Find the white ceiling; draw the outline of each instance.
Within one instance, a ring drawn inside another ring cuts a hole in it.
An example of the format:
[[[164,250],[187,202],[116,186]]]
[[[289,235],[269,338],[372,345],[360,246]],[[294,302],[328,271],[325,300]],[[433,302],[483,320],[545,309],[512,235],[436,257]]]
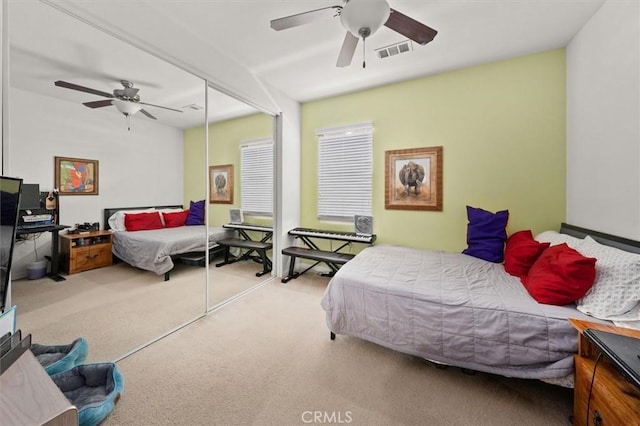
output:
[[[237,70],[243,68],[256,78],[297,101],[303,102],[474,65],[566,46],[573,36],[606,0],[388,0],[391,7],[437,30],[438,34],[432,42],[424,46],[414,44],[411,52],[385,59],[378,58],[374,50],[407,39],[384,26],[367,40],[365,55],[367,66],[362,68],[362,41],[358,45],[352,66],[338,69],[335,64],[345,33],[337,17],[281,31],[270,29],[270,20],[315,9],[341,4],[341,0],[166,0],[162,1],[62,0],[54,3],[99,27],[146,45],[152,45],[189,69],[204,69],[219,78],[214,83],[231,88],[244,87]],[[79,103],[102,98],[54,86],[52,82],[59,79],[108,92],[120,87],[119,79],[129,79],[139,88],[142,101],[178,109],[193,103],[204,105],[203,80],[158,59],[38,1],[14,0],[9,1],[11,86]],[[222,94],[210,92],[210,120],[215,121],[256,111]],[[164,124],[182,128],[201,125],[204,113],[186,110],[183,114],[147,107]],[[117,114],[115,107],[105,107],[96,114],[108,109]],[[237,92],[243,100],[251,97]]]

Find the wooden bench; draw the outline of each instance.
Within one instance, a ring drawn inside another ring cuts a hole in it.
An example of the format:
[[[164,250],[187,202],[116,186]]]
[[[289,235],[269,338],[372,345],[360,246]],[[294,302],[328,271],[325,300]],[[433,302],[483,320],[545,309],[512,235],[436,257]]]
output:
[[[261,276],[272,271],[272,263],[265,251],[272,249],[272,243],[248,240],[237,238],[228,238],[217,242],[220,246],[224,247],[225,259],[223,262],[216,264],[216,267],[220,267],[229,264],[242,260],[246,260],[252,258],[251,253],[255,251],[259,254],[259,259],[263,266],[263,271],[256,273],[256,276]],[[230,248],[233,247],[248,250],[242,255],[234,258],[230,258]]]
[[[282,279],[281,282],[285,283],[292,279],[294,279],[303,274],[321,262],[325,263],[334,271],[329,275],[333,275],[340,265],[344,264],[356,256],[353,254],[343,253],[328,251],[311,249],[302,247],[297,247],[293,246],[282,250],[282,254],[286,255],[291,257],[288,276]],[[295,266],[296,258],[300,258],[309,259],[315,261],[313,265],[301,272],[295,272]]]

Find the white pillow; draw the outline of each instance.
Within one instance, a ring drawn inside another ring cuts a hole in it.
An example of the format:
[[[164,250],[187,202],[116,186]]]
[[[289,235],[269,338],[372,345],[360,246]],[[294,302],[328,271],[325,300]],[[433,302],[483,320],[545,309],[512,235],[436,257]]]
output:
[[[593,257],[597,258],[596,267],[596,277],[593,287],[582,299],[578,300],[577,307],[580,311],[592,316],[603,319],[609,319],[618,318],[624,314],[630,315],[632,310],[637,314],[629,320],[640,320],[636,307],[640,300],[640,255],[605,245],[599,243],[589,236],[586,236],[578,251],[586,257]]]
[[[166,213],[181,212],[185,210],[181,208],[165,208],[163,209],[158,209],[159,212],[161,212],[160,217],[161,217],[161,221],[163,226],[167,226],[166,225],[164,218],[163,213]]]
[[[108,222],[110,229],[114,231],[126,231],[125,223],[124,222],[124,218],[125,214],[134,214],[153,211],[156,209],[152,208],[147,208],[149,209],[135,210],[122,210],[115,213],[109,217]]]
[[[551,246],[566,243],[569,247],[579,251],[578,248],[582,244],[584,240],[567,234],[563,234],[556,231],[550,231],[545,231],[535,236],[535,240],[539,242],[549,242]]]

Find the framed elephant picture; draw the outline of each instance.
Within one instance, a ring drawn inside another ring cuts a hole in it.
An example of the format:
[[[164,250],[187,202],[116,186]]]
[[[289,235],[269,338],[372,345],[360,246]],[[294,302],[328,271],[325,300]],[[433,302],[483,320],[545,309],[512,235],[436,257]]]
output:
[[[233,164],[229,164],[225,165],[210,166],[209,171],[209,190],[210,194],[209,201],[210,203],[233,204],[234,187],[233,184]]]
[[[442,189],[443,172],[442,163],[442,146],[435,147],[395,150],[385,151],[385,209],[420,210],[442,211],[443,198]]]

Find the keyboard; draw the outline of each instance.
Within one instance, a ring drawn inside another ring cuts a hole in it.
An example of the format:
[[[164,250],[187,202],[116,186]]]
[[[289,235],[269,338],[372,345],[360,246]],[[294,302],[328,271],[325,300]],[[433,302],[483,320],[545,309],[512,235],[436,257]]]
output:
[[[290,235],[311,237],[346,241],[366,243],[372,243],[376,240],[376,235],[362,235],[351,232],[344,232],[328,231],[316,229],[302,228],[295,228],[289,231]]]

